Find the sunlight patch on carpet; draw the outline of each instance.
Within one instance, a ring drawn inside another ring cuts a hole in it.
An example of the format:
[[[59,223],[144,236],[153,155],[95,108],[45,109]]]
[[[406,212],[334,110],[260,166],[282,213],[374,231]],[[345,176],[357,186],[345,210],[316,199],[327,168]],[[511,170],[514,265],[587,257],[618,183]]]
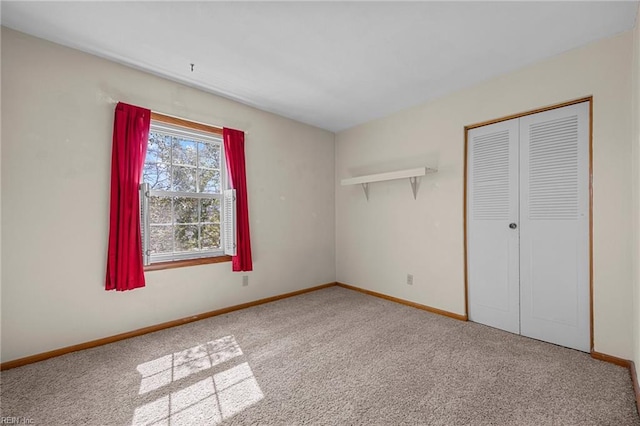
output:
[[[162,396],[135,409],[132,424],[137,426],[216,425],[265,398],[248,363],[244,362],[208,377],[195,383]],[[226,337],[200,345],[138,365],[137,370],[142,376],[139,395],[155,390],[196,373],[205,370],[244,354],[233,336]]]
[[[137,366],[137,370],[142,376],[139,392],[139,395],[155,390],[193,374],[213,367],[243,354],[234,336],[228,336],[184,350],[164,356]]]

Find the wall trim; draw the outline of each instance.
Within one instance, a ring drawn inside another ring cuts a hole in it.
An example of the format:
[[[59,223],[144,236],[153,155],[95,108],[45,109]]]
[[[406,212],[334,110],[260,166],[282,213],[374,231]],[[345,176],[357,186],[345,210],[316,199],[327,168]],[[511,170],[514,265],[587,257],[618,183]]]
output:
[[[22,366],[41,361],[73,352],[100,346],[126,339],[174,327],[212,317],[255,306],[272,302],[279,300],[330,287],[335,286],[335,282],[324,284],[300,290],[253,301],[191,316],[115,335],[99,339],[29,356],[1,363],[0,364],[0,370],[5,370]]]
[[[623,367],[630,369],[631,367],[631,361],[626,359],[620,358],[606,354],[595,351],[592,350],[590,354],[592,358],[603,361],[607,362]]]
[[[638,380],[637,370],[636,369],[635,364],[633,361],[629,361],[630,365],[629,367],[631,375],[633,387],[634,389],[636,401],[636,406],[639,416],[640,414],[640,384]]]
[[[465,131],[473,129],[479,127],[481,127],[496,123],[539,113],[568,106],[585,102],[593,102],[593,97],[592,95],[568,101],[539,108],[502,117],[470,125],[464,127]]]
[[[590,331],[590,348],[591,352],[594,352],[595,345],[594,328],[594,260],[593,251],[594,241],[593,237],[594,233],[593,226],[594,223],[593,218],[593,97],[591,96],[587,98],[589,103],[589,289],[590,307],[589,317]]]
[[[427,311],[433,313],[449,317],[458,320],[467,321],[467,316],[458,314],[409,301],[391,296],[342,283],[338,282],[335,285],[348,289],[366,294],[398,303],[415,308]]]
[[[151,111],[151,120],[157,121],[189,128],[211,133],[217,134],[221,136],[223,135],[223,128],[193,121],[186,119]]]
[[[144,271],[146,272],[177,268],[194,266],[217,263],[230,262],[232,261],[232,256],[225,255],[221,256],[214,256],[199,258],[179,260],[153,263],[144,266]]]
[[[640,415],[640,384],[638,381],[637,369],[636,371],[635,363],[631,360],[628,360],[609,355],[591,350],[591,357],[595,359],[611,363],[619,366],[624,367],[629,369],[630,376],[635,396],[636,403],[636,407],[639,415]]]

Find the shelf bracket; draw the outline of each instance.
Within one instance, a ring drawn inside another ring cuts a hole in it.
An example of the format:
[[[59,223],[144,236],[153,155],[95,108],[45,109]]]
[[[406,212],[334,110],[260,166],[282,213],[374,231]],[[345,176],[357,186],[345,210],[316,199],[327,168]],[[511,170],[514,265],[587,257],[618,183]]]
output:
[[[367,201],[369,200],[369,183],[362,183],[362,187]]]
[[[414,198],[415,199],[417,199],[418,179],[417,177],[416,177],[410,177],[409,179],[411,186]]]

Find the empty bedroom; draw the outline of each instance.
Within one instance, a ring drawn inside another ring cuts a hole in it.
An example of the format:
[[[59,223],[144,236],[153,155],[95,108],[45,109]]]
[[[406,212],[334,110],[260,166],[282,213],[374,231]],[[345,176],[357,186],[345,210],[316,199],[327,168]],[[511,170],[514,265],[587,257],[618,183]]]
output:
[[[477,2],[11,1],[0,1],[0,424],[31,425],[449,425],[581,425],[640,426],[640,33],[639,1]]]

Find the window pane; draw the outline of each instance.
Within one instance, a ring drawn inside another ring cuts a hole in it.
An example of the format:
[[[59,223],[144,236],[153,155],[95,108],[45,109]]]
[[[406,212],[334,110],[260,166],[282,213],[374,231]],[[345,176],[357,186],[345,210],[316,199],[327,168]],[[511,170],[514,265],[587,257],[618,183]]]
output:
[[[173,166],[173,191],[196,192],[196,168],[191,168],[179,166]]]
[[[151,132],[150,131],[146,157],[146,162],[151,163],[159,162],[170,163],[171,161],[171,137],[158,132]]]
[[[200,192],[207,193],[220,193],[220,170],[205,170],[198,170],[199,186]]]
[[[216,144],[208,143],[202,143],[198,143],[199,165],[201,167],[219,169],[220,167],[220,145]]]
[[[175,225],[175,245],[176,243],[175,251],[189,251],[198,250],[198,225]]]
[[[196,142],[180,138],[173,137],[173,164],[182,164],[196,166],[197,156],[196,146]]]
[[[177,254],[178,258],[189,257],[188,253],[193,253],[193,257],[200,255],[201,250],[220,250],[221,216],[221,199],[193,198],[188,194],[177,196],[169,192],[220,194],[222,189],[223,148],[221,142],[212,142],[195,137],[174,135],[152,126],[149,136],[143,172],[143,182],[148,183],[151,190],[168,191],[168,194],[149,196],[149,228],[150,253],[157,255]],[[168,259],[172,256],[164,256],[159,259]]]
[[[149,199],[149,218],[151,224],[172,224],[171,205],[171,197],[166,197],[150,196]]]
[[[190,198],[184,198],[177,197],[174,199],[174,203],[175,223],[198,223],[198,199]]]
[[[156,163],[145,163],[143,173],[143,182],[149,183],[151,189],[162,190],[170,190],[170,177],[169,173],[170,167],[168,164]]]
[[[201,215],[200,222],[211,222],[220,223],[220,199],[200,199]]]
[[[220,248],[220,225],[210,225],[201,225],[201,246],[203,250],[215,249]]]
[[[168,225],[169,226],[150,226],[150,250],[151,254],[162,253],[168,253],[172,252],[172,243],[173,233],[172,226]]]

